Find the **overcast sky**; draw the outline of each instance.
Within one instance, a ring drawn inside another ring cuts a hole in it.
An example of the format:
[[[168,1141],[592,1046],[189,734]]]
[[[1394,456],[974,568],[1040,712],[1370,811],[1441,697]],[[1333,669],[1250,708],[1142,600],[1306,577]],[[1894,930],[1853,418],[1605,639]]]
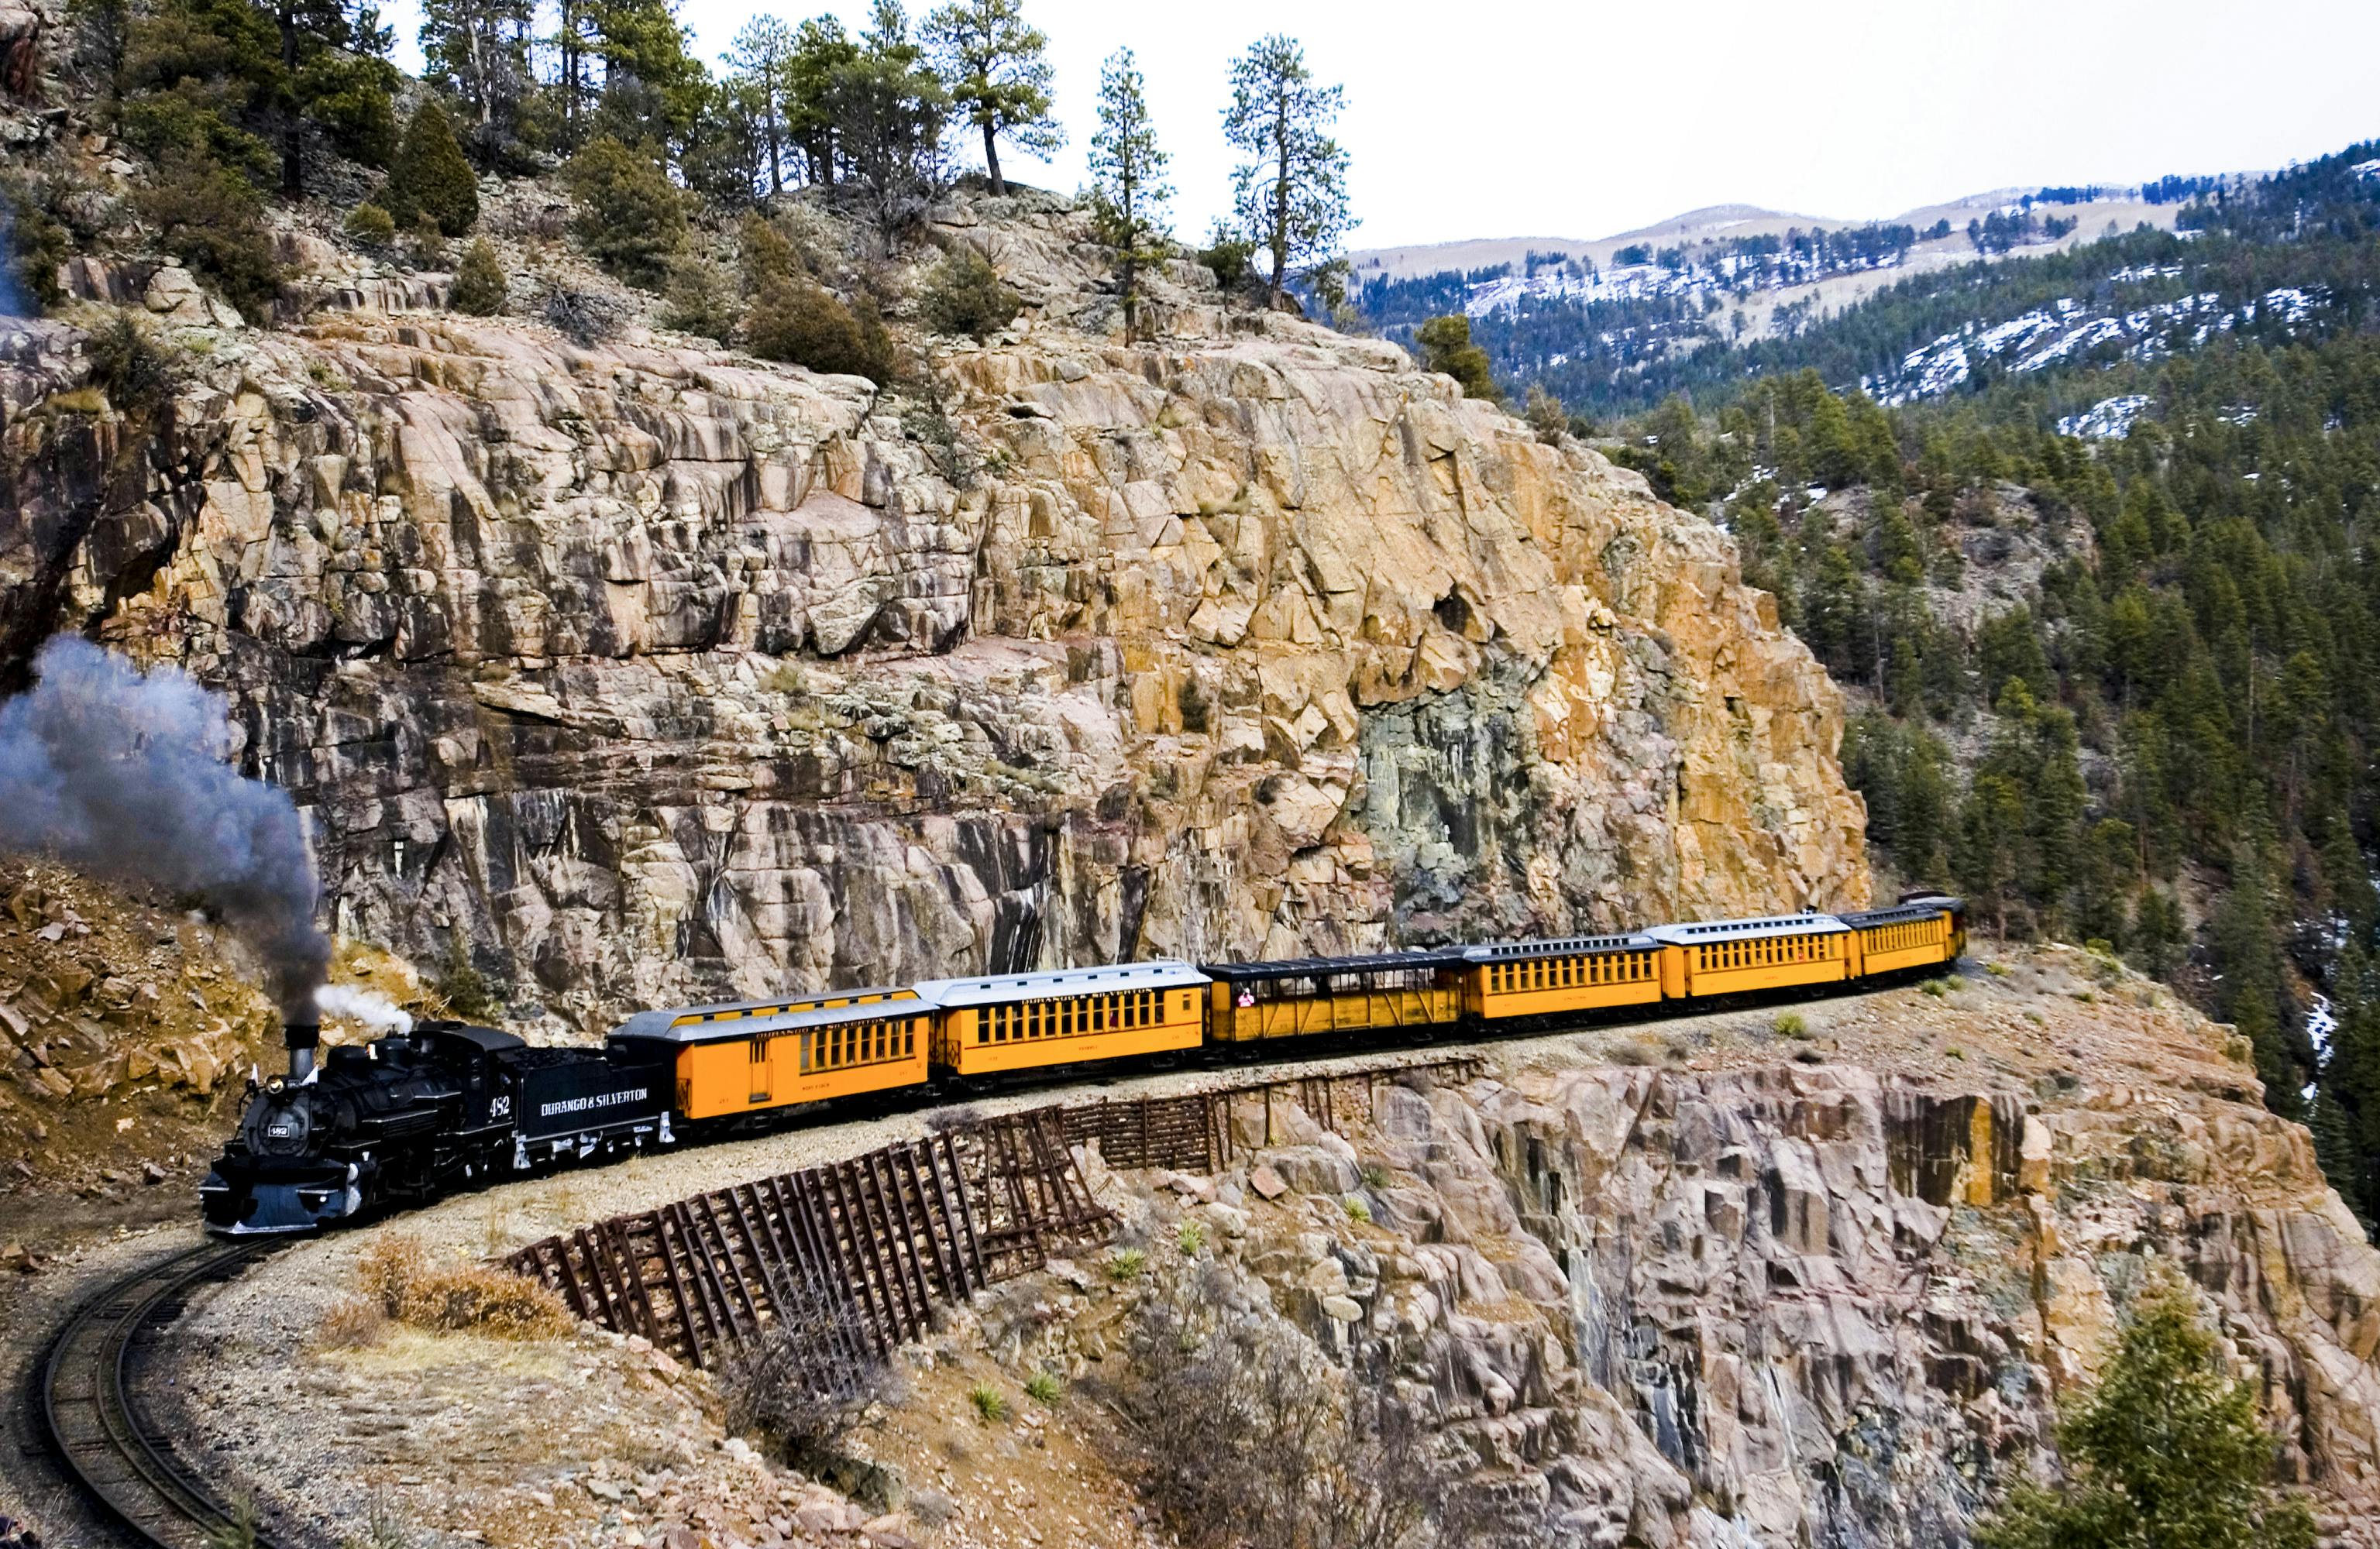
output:
[[[1318,78],[1347,89],[1340,138],[1352,153],[1356,248],[1508,235],[1599,237],[1703,205],[1738,201],[1833,219],[1869,218],[2001,186],[2118,181],[2278,165],[2324,154],[2380,132],[2380,4],[2363,0],[1677,0],[1617,6],[1498,3],[1494,0],[1202,0],[1198,5],[1026,0],[1026,16],[1050,34],[1068,149],[1050,165],[1014,158],[1015,175],[1069,191],[1079,184],[1101,58],[1120,45],[1135,49],[1174,171],[1176,234],[1195,237],[1228,205],[1231,156],[1218,131],[1231,58],[1261,32],[1283,30],[1303,41]],[[714,57],[753,8],[747,0],[681,0],[700,51]],[[867,0],[789,7],[789,21],[827,8],[859,26]],[[404,34],[416,26],[416,0],[396,0],[389,14]]]

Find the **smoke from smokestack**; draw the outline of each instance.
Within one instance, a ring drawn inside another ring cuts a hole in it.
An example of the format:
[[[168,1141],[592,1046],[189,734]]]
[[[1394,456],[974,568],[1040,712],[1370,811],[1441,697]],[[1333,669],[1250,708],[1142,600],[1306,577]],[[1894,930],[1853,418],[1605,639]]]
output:
[[[327,975],[330,944],[312,921],[320,891],[301,821],[289,795],[270,784],[240,776],[225,760],[237,744],[224,701],[170,666],[143,674],[130,661],[76,636],[60,635],[46,643],[35,660],[36,686],[0,706],[0,849],[49,854],[79,869],[202,897],[261,955],[285,1023],[313,1022],[312,996]]]
[[[413,1015],[378,993],[349,985],[325,985],[315,993],[315,1004],[323,1013],[351,1019],[377,1031],[401,1036],[411,1033],[414,1023]]]

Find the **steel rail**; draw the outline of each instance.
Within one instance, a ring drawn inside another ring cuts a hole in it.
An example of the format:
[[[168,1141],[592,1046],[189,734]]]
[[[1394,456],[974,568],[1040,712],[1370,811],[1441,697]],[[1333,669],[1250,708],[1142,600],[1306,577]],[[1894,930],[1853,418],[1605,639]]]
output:
[[[73,1310],[37,1367],[39,1418],[48,1445],[70,1479],[140,1543],[158,1549],[212,1549],[230,1542],[273,1549],[279,1542],[260,1526],[245,1522],[233,1504],[216,1499],[173,1455],[169,1442],[151,1426],[134,1392],[142,1347],[184,1312],[190,1295],[205,1283],[225,1281],[273,1243],[211,1240],[151,1263],[110,1283]]]

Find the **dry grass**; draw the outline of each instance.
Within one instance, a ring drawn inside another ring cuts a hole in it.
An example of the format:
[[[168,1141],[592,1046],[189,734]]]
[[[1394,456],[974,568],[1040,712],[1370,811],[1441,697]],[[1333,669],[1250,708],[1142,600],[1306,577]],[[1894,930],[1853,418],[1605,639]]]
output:
[[[317,1331],[316,1343],[320,1348],[347,1349],[366,1348],[379,1343],[388,1330],[388,1318],[379,1301],[358,1296],[337,1302],[325,1314]]]
[[[471,1331],[501,1338],[540,1339],[567,1335],[573,1321],[562,1299],[544,1286],[504,1271],[477,1265],[432,1266],[418,1239],[391,1235],[366,1251],[356,1266],[358,1282],[369,1305],[389,1319],[431,1331]]]

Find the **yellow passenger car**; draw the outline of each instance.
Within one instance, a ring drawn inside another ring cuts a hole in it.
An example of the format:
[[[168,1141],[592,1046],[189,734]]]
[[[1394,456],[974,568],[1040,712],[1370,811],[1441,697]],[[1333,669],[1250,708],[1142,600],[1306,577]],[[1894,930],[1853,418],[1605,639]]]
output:
[[[1658,1001],[1662,994],[1659,971],[1661,943],[1645,935],[1635,934],[1499,943],[1462,950],[1467,966],[1465,1010],[1486,1020],[1567,1013]]]
[[[1405,952],[1205,966],[1213,982],[1208,991],[1209,1035],[1216,1042],[1232,1044],[1366,1029],[1424,1029],[1458,1021],[1463,1012],[1466,965],[1459,950],[1420,950]]]
[[[1852,932],[1857,955],[1853,975],[1875,975],[1951,962],[1964,950],[1961,912],[1953,900],[1925,897],[1893,907],[1839,915]]]
[[[1024,1069],[1190,1049],[1199,1046],[1204,1027],[1201,1005],[1208,976],[1187,962],[1158,961],[1113,966],[938,980],[918,984],[917,993],[935,1008],[931,1061],[938,1070],[964,1078]]]
[[[1645,934],[1661,943],[1663,994],[1673,998],[1718,996],[1841,981],[1852,975],[1855,944],[1852,929],[1831,915],[1803,914],[1647,927]]]
[[[674,1049],[677,1113],[686,1120],[719,1118],[925,1083],[933,1007],[906,986],[848,991],[808,998],[648,1011],[630,1018],[610,1035],[613,1042],[664,1044]]]

